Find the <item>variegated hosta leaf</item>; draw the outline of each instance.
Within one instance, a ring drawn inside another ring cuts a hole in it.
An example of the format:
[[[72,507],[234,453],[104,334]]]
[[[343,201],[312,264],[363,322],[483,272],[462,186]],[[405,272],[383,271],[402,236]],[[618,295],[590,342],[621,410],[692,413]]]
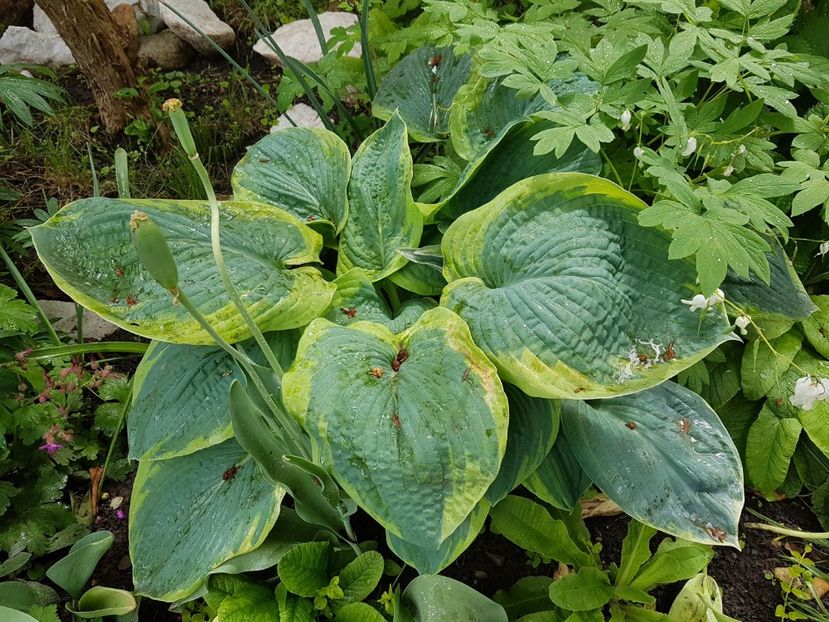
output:
[[[633,395],[606,400],[565,402],[562,419],[563,429],[574,454],[589,477],[628,514],[637,520],[684,539],[710,544],[725,544],[738,547],[738,522],[744,500],[743,473],[739,455],[727,431],[715,413],[700,396],[673,382],[666,382],[659,386]]]
[[[285,405],[299,418],[312,439],[317,459],[326,466],[348,495],[393,534],[417,546],[435,549],[466,519],[496,477],[507,442],[507,401],[495,368],[473,342],[467,326],[457,315],[441,307],[425,312],[412,327],[395,336],[383,325],[364,321],[345,328],[320,318],[310,325],[301,339],[296,361],[284,378]]]
[[[414,299],[404,302],[395,315],[391,310],[363,270],[353,269],[334,280],[337,288],[330,307],[324,317],[334,323],[346,326],[362,321],[376,322],[385,325],[394,333],[407,329],[426,311],[437,306],[430,298]]]
[[[457,219],[447,230],[442,244],[447,282],[441,303],[465,318],[477,343],[495,363],[502,378],[537,397],[584,399],[618,396],[652,387],[698,361],[723,342],[733,338],[724,310],[712,308],[702,317],[681,302],[694,296],[695,268],[691,261],[668,261],[669,233],[637,224],[637,214],[646,204],[609,181],[580,173],[555,173],[537,176],[515,184],[486,205]]]
[[[129,536],[135,592],[154,599],[171,602],[189,594],[201,585],[208,573],[231,558],[252,551],[263,542],[276,521],[284,491],[267,480],[253,460],[235,440],[230,440],[185,456],[159,461],[141,461],[136,475],[129,517]]]
[[[214,343],[182,305],[175,305],[169,292],[156,282],[141,264],[132,244],[128,220],[137,209],[148,214],[164,233],[178,267],[180,288],[213,326],[227,341],[236,342],[251,336],[225,289],[213,259],[210,244],[210,209],[205,201],[145,200],[94,198],[73,202],[43,224],[30,230],[38,253],[57,285],[77,302],[128,331],[160,341],[198,345]],[[254,203],[225,202],[221,204],[221,238],[225,262],[244,304],[262,331],[301,327],[323,313],[333,294],[334,286],[326,282],[318,270],[305,264],[317,262],[323,239],[293,216],[274,207]]]
[[[509,423],[507,448],[496,480],[490,487],[485,496],[491,505],[495,505],[537,470],[553,446],[559,431],[560,401],[530,397],[511,385],[505,385],[509,408]]]
[[[262,202],[282,208],[305,222],[330,222],[338,233],[346,222],[348,211],[346,192],[351,170],[351,159],[347,146],[337,135],[325,129],[292,127],[274,132],[255,143],[234,169],[232,179],[234,197],[239,200]]]
[[[491,145],[499,141],[504,133],[515,124],[529,119],[530,115],[543,110],[549,110],[553,108],[541,94],[531,97],[517,97],[515,89],[503,86],[500,80],[489,80],[478,75],[473,75],[469,82],[458,90],[450,115],[449,124],[453,148],[464,160],[471,161],[488,151]],[[599,86],[581,73],[565,80],[551,80],[548,85],[558,98],[564,98],[575,93],[594,94]]]
[[[363,268],[373,281],[378,281],[399,269],[407,260],[396,251],[401,248],[416,247],[419,243],[423,227],[422,216],[411,195],[412,159],[408,144],[406,126],[399,114],[394,113],[384,127],[373,133],[359,148],[353,159],[352,174],[348,188],[349,216],[342,233],[337,269],[338,276],[355,267]]]
[[[413,139],[419,142],[435,142],[447,136],[449,128],[449,113],[456,93],[468,78],[472,62],[471,55],[455,56],[453,48],[436,48],[432,46],[425,46],[411,53],[394,66],[382,82],[372,104],[372,111],[375,116],[388,121],[396,111],[402,116]]]
[[[220,347],[194,346],[153,342],[136,370],[133,387],[134,399],[127,422],[130,459],[159,460],[185,455],[219,443],[233,436],[228,403],[231,382],[235,379],[245,384],[245,376],[234,360]],[[280,331],[266,334],[266,338],[284,370],[292,363],[300,331]],[[264,362],[264,354],[251,342],[244,350],[258,362]]]
[[[456,560],[472,543],[480,532],[489,513],[490,504],[483,498],[472,512],[450,536],[446,538],[438,548],[428,548],[414,545],[387,531],[387,543],[392,552],[407,564],[413,567],[421,574],[437,574]]]
[[[581,467],[572,450],[565,434],[560,433],[557,437],[553,446],[536,471],[523,482],[523,486],[539,498],[557,508],[570,512],[591,483],[589,478]]]

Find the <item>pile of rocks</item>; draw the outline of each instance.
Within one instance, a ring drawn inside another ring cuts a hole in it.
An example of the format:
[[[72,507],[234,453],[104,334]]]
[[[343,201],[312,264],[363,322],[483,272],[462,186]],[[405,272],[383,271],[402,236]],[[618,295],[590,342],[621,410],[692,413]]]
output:
[[[138,40],[138,57],[145,65],[171,69],[184,67],[190,62],[195,54],[211,55],[215,53],[214,47],[201,36],[199,29],[221,48],[227,48],[235,42],[235,32],[231,27],[219,19],[204,0],[176,0],[168,3],[175,8],[175,12],[162,5],[156,0],[105,0],[117,24],[129,36],[133,33]],[[0,64],[25,63],[55,67],[73,64],[74,60],[71,52],[57,32],[53,24],[39,7],[35,6],[34,11],[33,28],[11,26],[7,29],[0,40]],[[188,22],[196,26],[198,30],[191,27]]]

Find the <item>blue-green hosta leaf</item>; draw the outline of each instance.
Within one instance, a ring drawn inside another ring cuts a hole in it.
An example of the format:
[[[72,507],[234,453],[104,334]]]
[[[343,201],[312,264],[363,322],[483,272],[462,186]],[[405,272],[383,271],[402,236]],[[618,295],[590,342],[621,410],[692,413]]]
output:
[[[94,586],[85,592],[78,600],[74,608],[66,607],[69,611],[79,618],[84,619],[99,619],[109,616],[124,616],[136,610],[138,604],[133,594],[129,591],[102,586]]]
[[[159,461],[142,461],[137,471],[129,518],[129,539],[136,593],[169,602],[187,595],[201,585],[208,573],[233,557],[252,551],[263,542],[276,521],[284,491],[267,480],[255,463],[234,439],[185,456]]]
[[[393,332],[399,332],[408,328],[426,311],[436,306],[431,299],[414,299],[404,302],[400,307],[396,315],[390,310],[388,305],[364,271],[355,268],[338,277],[334,282],[338,286],[330,307],[323,317],[335,323],[346,326],[362,321],[371,321],[385,325]]]
[[[134,401],[129,413],[128,424],[129,455],[131,459],[165,459],[187,454],[221,442],[233,436],[228,403],[231,383],[235,379],[245,384],[245,376],[232,357],[219,347],[194,346],[153,342],[139,365],[134,377]],[[283,369],[289,367],[293,359],[299,335],[298,331],[280,331],[265,335]],[[259,363],[265,357],[252,345],[245,350]]]
[[[559,434],[552,448],[534,473],[529,476],[524,482],[524,486],[539,498],[557,508],[570,512],[590,485],[591,481],[578,462],[564,434]]]
[[[511,385],[504,385],[509,405],[509,423],[507,448],[497,477],[487,492],[486,497],[490,504],[495,505],[536,471],[552,448],[558,434],[560,418],[560,402],[556,401],[530,397]]]
[[[542,110],[551,110],[552,106],[540,94],[530,97],[517,97],[515,89],[504,86],[500,80],[489,80],[473,74],[471,81],[459,89],[450,113],[449,124],[453,149],[465,160],[472,161],[486,152],[492,144],[497,143],[510,127],[523,121],[527,121],[531,115]],[[593,94],[599,86],[581,74],[577,74],[565,80],[554,80],[548,83],[551,90],[560,98],[576,93]]]
[[[70,549],[67,555],[51,566],[46,572],[46,576],[53,582],[69,593],[75,599],[79,597],[100,560],[112,545],[114,537],[112,533],[104,530],[91,533],[77,541]]]
[[[235,199],[265,203],[281,208],[309,223],[321,221],[331,223],[338,233],[347,221],[348,207],[346,192],[351,170],[351,159],[347,146],[337,135],[325,129],[291,127],[268,135],[253,145],[234,169],[231,181]]]
[[[450,536],[437,548],[429,548],[415,545],[387,532],[387,543],[392,552],[407,564],[413,567],[421,574],[437,574],[452,563],[471,545],[482,529],[491,505],[483,498],[472,512]]]
[[[398,252],[407,259],[408,263],[389,277],[394,284],[406,290],[422,296],[439,296],[446,282],[443,276],[443,258],[440,246],[442,235],[436,227],[431,227],[424,230],[421,242],[424,245],[417,249],[399,249]]]
[[[466,324],[450,310],[438,308],[425,312],[412,327],[394,336],[384,325],[364,321],[345,328],[320,318],[310,325],[303,336],[294,365],[284,377],[284,397],[287,408],[300,419],[311,438],[318,459],[326,466],[346,493],[393,534],[419,546],[436,548],[465,520],[495,478],[507,443],[507,401],[495,369],[473,342]]]
[[[628,514],[642,522],[679,537],[701,543],[737,545],[737,526],[744,499],[742,465],[733,442],[714,411],[696,394],[673,382],[666,382],[659,386],[637,394],[606,400],[565,402],[562,419],[563,428],[573,452],[587,475]]]
[[[364,269],[373,281],[377,281],[401,268],[407,260],[396,251],[401,248],[416,247],[419,243],[423,227],[422,216],[411,195],[412,159],[407,140],[407,128],[399,114],[394,113],[384,127],[373,133],[360,147],[353,159],[352,174],[348,188],[349,216],[342,233],[337,268],[338,276],[355,267]]]
[[[472,60],[470,55],[456,56],[451,48],[436,48],[432,46],[424,46],[402,59],[383,80],[372,104],[373,115],[381,119],[389,120],[395,112],[399,113],[408,126],[412,139],[421,142],[434,142],[446,137],[449,130],[449,112],[458,89],[468,80]]]
[[[539,131],[553,125],[547,121],[523,121],[510,126],[497,141],[493,141],[489,149],[467,165],[451,195],[441,203],[420,206],[427,219],[453,219],[464,213],[483,205],[515,183],[532,176],[544,173],[573,171],[598,175],[602,166],[598,156],[576,140],[560,158],[552,152],[535,156],[531,137]]]
[[[609,181],[579,173],[551,173],[531,178],[515,184],[486,205],[457,219],[447,230],[442,244],[445,260],[444,273],[449,283],[440,302],[466,319],[476,342],[497,365],[501,377],[531,395],[550,398],[586,399],[622,395],[654,386],[699,361],[722,342],[734,338],[723,309],[710,309],[702,318],[681,301],[694,295],[695,267],[689,260],[668,261],[669,232],[640,226],[636,218],[646,204]]]
[[[395,622],[447,622],[447,620],[485,622],[507,622],[507,615],[502,607],[468,586],[453,579],[437,575],[421,575],[410,582],[402,595],[399,609],[395,610]]]
[[[210,209],[205,201],[145,200],[94,198],[73,202],[43,224],[30,230],[38,253],[57,285],[76,301],[128,331],[160,341],[198,345],[214,342],[181,305],[174,305],[170,294],[150,276],[140,263],[131,241],[129,219],[135,209],[147,213],[162,229],[177,263],[181,289],[226,341],[237,342],[251,335],[227,294],[214,262],[210,245]],[[323,239],[292,215],[268,205],[225,201],[221,204],[222,228],[221,237],[226,265],[247,309],[263,331],[301,327],[320,315],[329,303],[335,287],[324,280],[318,270],[305,264],[317,262]]]

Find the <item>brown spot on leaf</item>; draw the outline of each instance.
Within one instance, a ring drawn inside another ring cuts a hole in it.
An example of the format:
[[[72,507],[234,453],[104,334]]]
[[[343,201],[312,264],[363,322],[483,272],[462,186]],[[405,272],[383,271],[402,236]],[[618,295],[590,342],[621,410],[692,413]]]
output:
[[[357,311],[356,307],[342,307],[341,306],[340,311],[349,318],[353,318],[357,316]]]
[[[137,304],[138,300],[132,296],[128,294],[126,301],[127,307],[131,307]]]
[[[690,432],[691,428],[691,421],[686,417],[679,420],[679,428],[681,432],[686,434]]]
[[[671,341],[668,345],[662,357],[664,362],[667,362],[677,358],[677,355],[674,346],[674,341]]]
[[[396,428],[400,429],[401,425],[399,417],[397,413],[394,413],[392,417],[392,421]]]
[[[382,378],[384,374],[384,372],[382,368],[378,367],[373,367],[370,372],[373,377],[378,378]]]
[[[408,359],[409,355],[408,351],[404,348],[400,349],[391,365],[392,369],[396,372],[398,372],[402,363]]]
[[[234,479],[236,475],[240,468],[239,466],[234,464],[230,467],[224,472],[222,477],[224,482],[230,481]]]
[[[727,533],[721,529],[711,526],[713,527],[707,527],[706,530],[709,535],[720,543],[725,542]]]
[[[629,430],[636,430],[638,426],[636,422],[632,421],[628,421],[625,425]]]

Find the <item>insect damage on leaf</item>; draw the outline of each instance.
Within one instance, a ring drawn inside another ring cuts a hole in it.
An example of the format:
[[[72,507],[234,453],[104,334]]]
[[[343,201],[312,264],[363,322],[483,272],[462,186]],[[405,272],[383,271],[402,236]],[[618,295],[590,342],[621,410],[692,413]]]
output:
[[[241,467],[238,465],[234,464],[225,471],[222,476],[223,481],[228,482],[233,480]]]
[[[402,347],[398,352],[394,360],[391,364],[393,371],[398,372],[402,363],[408,359],[409,355],[408,351]]]

